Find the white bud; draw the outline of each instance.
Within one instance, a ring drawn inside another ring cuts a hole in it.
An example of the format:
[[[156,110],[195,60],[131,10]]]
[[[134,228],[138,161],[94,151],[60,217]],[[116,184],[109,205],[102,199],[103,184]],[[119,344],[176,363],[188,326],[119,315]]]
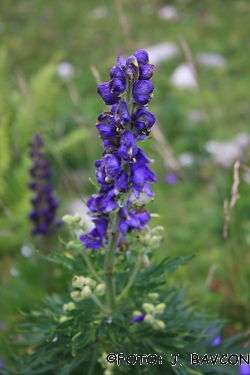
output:
[[[85,285],[87,286],[84,286],[82,290],[81,295],[83,298],[90,298],[92,294],[92,292],[89,286]]]
[[[142,309],[148,314],[154,313],[155,309],[154,305],[149,303],[145,303],[142,305]]]
[[[164,227],[160,226],[157,226],[151,230],[151,232],[152,234],[157,236],[158,235],[162,235],[164,231]]]
[[[157,330],[161,330],[165,329],[165,323],[163,321],[159,320],[155,320],[153,323],[153,328]]]
[[[133,313],[133,317],[139,316],[142,315],[142,312],[138,311],[134,311]]]
[[[81,229],[85,229],[85,223],[84,219],[81,219],[79,223],[80,224],[78,224]]]
[[[79,222],[81,219],[81,217],[79,213],[75,213],[74,217],[73,218],[75,222]]]
[[[62,217],[62,221],[69,225],[72,225],[74,223],[74,219],[72,215],[65,215]]]
[[[60,324],[61,323],[67,322],[66,321],[71,319],[71,317],[63,316],[61,316],[59,320]]]
[[[66,246],[67,249],[69,249],[73,247],[75,245],[73,241],[69,241]]]
[[[166,306],[166,305],[165,303],[161,303],[155,306],[155,313],[158,314],[162,314]]]
[[[149,298],[156,300],[159,298],[159,293],[155,293],[157,292],[153,293],[149,293],[147,294]]]
[[[150,266],[150,261],[147,255],[145,254],[143,254],[141,261],[141,267],[144,269]]]
[[[149,242],[149,246],[151,249],[155,249],[159,247],[162,239],[162,236],[159,236],[153,235],[150,240]]]
[[[142,241],[145,246],[148,246],[149,242],[151,238],[151,236],[148,232],[143,238]]]
[[[152,315],[150,314],[146,314],[144,318],[144,322],[149,324],[153,323],[154,319]]]
[[[75,288],[81,288],[83,287],[85,278],[82,276],[77,276],[75,275],[72,280],[72,286]]]
[[[83,296],[82,296],[80,291],[73,291],[72,293],[71,291],[71,295],[70,293],[72,299],[76,302],[78,302],[82,300],[83,298]]]
[[[96,285],[96,281],[88,277],[86,277],[85,279],[84,277],[83,286],[89,286],[90,288],[94,288]]]
[[[106,286],[104,283],[101,283],[97,285],[94,291],[94,292],[97,296],[101,296],[105,294]]]
[[[63,310],[64,312],[68,312],[74,310],[75,308],[75,303],[73,302],[69,302],[68,304],[64,304],[63,306]]]

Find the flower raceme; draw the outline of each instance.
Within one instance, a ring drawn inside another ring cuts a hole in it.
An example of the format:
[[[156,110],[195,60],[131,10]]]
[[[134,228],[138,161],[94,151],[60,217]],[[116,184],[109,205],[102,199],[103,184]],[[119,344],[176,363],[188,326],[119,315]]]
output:
[[[95,228],[90,232],[80,236],[80,240],[88,248],[97,249],[102,246],[103,241],[107,241],[107,232],[109,228],[110,218],[109,214],[115,211],[118,222],[116,228],[124,237],[127,232],[134,230],[143,230],[150,219],[150,215],[146,209],[133,205],[131,194],[133,192],[136,199],[140,199],[140,193],[144,192],[151,198],[154,194],[149,184],[156,181],[156,177],[147,164],[153,163],[136,143],[148,138],[151,129],[155,122],[155,116],[148,111],[148,105],[153,95],[154,85],[150,80],[153,75],[154,65],[150,64],[147,52],[143,50],[138,50],[126,60],[119,55],[116,65],[110,69],[110,81],[102,83],[97,90],[106,105],[111,105],[110,110],[101,113],[95,126],[103,143],[103,153],[101,158],[95,162],[96,172],[96,179],[99,186],[99,192],[91,196],[87,203],[89,213],[94,219]]]

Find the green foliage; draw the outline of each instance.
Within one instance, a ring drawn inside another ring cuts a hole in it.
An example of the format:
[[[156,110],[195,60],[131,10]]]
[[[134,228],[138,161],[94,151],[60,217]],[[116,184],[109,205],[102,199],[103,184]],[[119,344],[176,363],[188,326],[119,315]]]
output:
[[[111,374],[142,374],[150,366],[150,374],[166,373],[175,375],[202,374],[227,374],[234,373],[231,366],[194,366],[190,364],[191,353],[198,353],[201,358],[206,353],[215,354],[218,350],[222,353],[230,353],[234,349],[239,349],[240,337],[221,345],[217,348],[211,348],[211,336],[207,334],[208,329],[216,326],[218,331],[222,328],[223,322],[198,313],[186,303],[186,292],[179,289],[163,286],[163,279],[168,280],[170,274],[181,264],[185,263],[187,259],[166,259],[158,265],[152,265],[147,269],[140,272],[131,290],[118,306],[112,318],[100,309],[91,298],[79,302],[75,302],[72,310],[66,312],[64,306],[72,301],[68,295],[47,297],[43,305],[34,309],[30,314],[26,314],[27,323],[21,324],[19,336],[19,344],[25,345],[32,354],[28,355],[27,361],[21,364],[20,359],[16,361],[15,370],[3,370],[2,375],[33,375],[37,374],[52,375],[81,375],[84,367],[85,374],[94,375],[102,374],[104,370],[110,368]],[[130,322],[134,310],[138,311],[145,302],[151,304],[166,303],[166,308],[158,315],[165,325],[164,329],[154,329],[151,325],[144,322]],[[124,357],[131,353],[157,354],[157,363],[153,366],[147,365],[139,365],[139,359],[134,366],[128,366],[122,359],[119,368],[116,364],[108,366],[105,358],[108,353],[124,353]],[[53,254],[52,261],[63,264],[72,274],[86,273],[86,265],[81,253],[75,256]],[[120,274],[123,277],[118,277],[117,289],[122,290],[127,283],[135,262],[131,259],[124,268],[129,270]],[[97,252],[91,256],[98,263],[103,263],[103,255]],[[184,365],[171,366],[170,361],[174,361],[173,353],[179,353],[178,362]],[[156,292],[160,295],[155,299],[148,292]],[[158,363],[160,356],[163,364]]]

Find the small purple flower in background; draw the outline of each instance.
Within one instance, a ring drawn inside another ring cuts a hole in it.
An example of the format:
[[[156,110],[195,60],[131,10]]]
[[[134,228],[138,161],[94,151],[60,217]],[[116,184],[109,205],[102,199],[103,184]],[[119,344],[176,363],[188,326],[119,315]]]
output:
[[[179,180],[177,175],[175,173],[171,172],[170,172],[166,174],[165,179],[166,183],[170,185],[174,185],[178,183]]]
[[[0,358],[0,368],[4,367],[3,366],[3,362]]]
[[[144,314],[136,316],[129,321],[133,323],[134,322],[142,322],[144,319],[146,315],[147,314]]]
[[[4,329],[3,328],[3,324],[1,320],[0,322],[0,330]]]
[[[248,363],[243,362],[240,366],[239,364],[239,375],[250,375],[250,365],[246,364]]]
[[[33,161],[33,165],[30,170],[30,174],[33,180],[29,184],[30,189],[35,192],[35,197],[30,200],[33,208],[29,215],[30,220],[33,222],[33,228],[31,231],[32,235],[50,235],[61,225],[61,221],[56,221],[56,211],[58,207],[58,203],[54,195],[52,186],[49,182],[52,173],[45,153],[41,149],[44,144],[40,134],[36,133],[29,144],[31,149],[30,156]]]

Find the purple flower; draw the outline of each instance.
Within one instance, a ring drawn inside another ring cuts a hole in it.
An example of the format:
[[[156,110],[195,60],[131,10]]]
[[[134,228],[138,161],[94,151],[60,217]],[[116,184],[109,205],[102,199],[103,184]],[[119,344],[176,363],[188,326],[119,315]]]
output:
[[[248,363],[243,362],[240,366],[239,364],[239,375],[250,375],[250,365],[246,364]]]
[[[135,229],[139,230],[143,230],[145,229],[145,225],[150,221],[150,215],[147,210],[143,207],[139,207],[136,209],[129,211],[129,206],[130,208],[131,201],[128,201],[127,206],[125,207],[120,208],[119,214],[121,219],[118,228],[120,232],[124,234],[131,230]]]
[[[138,64],[148,64],[149,60],[149,58],[148,53],[144,50],[138,50],[136,51],[132,54],[136,57]]]
[[[139,67],[139,80],[148,80],[152,78],[154,71],[154,65],[152,64],[146,64]]]
[[[3,366],[3,362],[0,358],[0,368],[4,367]]]
[[[120,128],[123,129],[127,126],[131,119],[130,114],[129,116],[128,108],[127,104],[124,99],[120,99],[122,100],[117,104],[116,108],[112,108],[116,115],[116,120],[119,125]]]
[[[136,198],[139,199],[140,193],[143,189],[147,196],[152,197],[154,194],[151,188],[148,184],[148,182],[155,182],[157,181],[156,177],[152,171],[150,170],[146,164],[152,162],[148,159],[146,155],[142,150],[138,149],[138,151],[136,157],[136,163],[132,164],[130,164],[131,174],[131,179],[133,191]]]
[[[144,319],[146,315],[147,314],[141,314],[143,315],[139,315],[131,319],[130,322],[142,322]]]
[[[148,105],[148,104],[151,99],[153,95],[154,86],[152,82],[147,80],[138,80],[134,82],[132,93],[133,98],[136,104],[140,106],[144,106]]]
[[[30,220],[32,221],[34,226],[31,231],[32,235],[46,234],[50,234],[58,228],[57,222],[55,219],[58,203],[53,193],[53,188],[48,180],[51,174],[51,171],[45,153],[40,150],[44,143],[40,135],[38,133],[33,136],[33,138],[29,144],[31,148],[30,154],[34,162],[33,166],[30,170],[30,174],[33,179],[28,185],[30,189],[37,194],[30,200],[33,208],[29,215]]]
[[[86,247],[87,248],[91,248],[95,250],[99,249],[106,234],[108,226],[108,220],[99,217],[99,218],[94,219],[93,222],[95,223],[95,227],[93,230],[86,234],[79,237],[82,242]]]
[[[178,177],[175,173],[171,172],[170,172],[166,174],[165,179],[166,183],[170,185],[174,185],[178,183]]]
[[[218,335],[212,338],[211,342],[211,346],[215,347],[216,346],[220,345],[222,341],[222,337],[221,334],[218,334]],[[216,333],[217,329],[215,328],[212,328],[208,329],[206,333],[211,336],[213,335],[213,331],[214,332]]]
[[[118,153],[121,158],[126,162],[130,162],[129,163],[133,161],[136,154],[137,154],[138,150],[137,145],[136,147],[136,142],[133,135],[131,131],[125,131],[122,135],[120,141],[120,146],[118,149]]]
[[[140,137],[137,137],[138,141],[139,140],[146,138],[149,134],[151,129],[155,122],[155,116],[145,108],[141,108],[136,111],[132,117],[132,122],[135,129],[137,133]]]
[[[110,85],[110,83],[108,82],[102,83],[104,84],[99,85],[97,90],[98,94],[102,97],[103,100],[106,105],[111,105],[116,103],[120,100],[119,95],[116,94],[111,92]]]
[[[139,75],[139,71],[138,62],[135,56],[130,56],[126,61],[126,68],[125,72],[127,77],[132,81],[134,81],[138,79]]]

